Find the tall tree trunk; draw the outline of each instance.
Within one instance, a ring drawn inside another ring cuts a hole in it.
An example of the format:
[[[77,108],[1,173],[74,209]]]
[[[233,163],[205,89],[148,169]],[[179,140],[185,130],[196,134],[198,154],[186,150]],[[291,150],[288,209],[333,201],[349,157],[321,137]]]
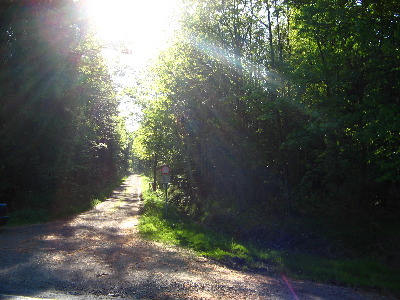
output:
[[[271,65],[273,66],[275,62],[275,53],[273,43],[272,23],[271,20],[271,7],[269,1],[270,0],[266,0],[265,2],[267,6],[267,10],[268,28],[269,34],[268,32],[268,37],[270,49],[271,61]]]
[[[275,112],[276,117],[277,133],[279,150],[278,148],[278,155],[281,167],[282,176],[283,182],[283,194],[286,204],[286,210],[288,214],[291,214],[292,210],[292,203],[290,186],[289,179],[289,171],[287,158],[281,146],[283,142],[283,136],[282,119],[281,114],[277,108]]]
[[[195,188],[195,183],[193,173],[191,161],[192,153],[190,145],[189,137],[189,133],[184,133],[184,138],[186,145],[186,166],[187,172],[189,179],[189,193],[193,200],[194,204],[198,207],[200,207],[199,203],[198,202],[198,198],[194,186]]]
[[[277,9],[278,5],[276,0],[274,0],[275,11],[276,17],[276,23],[278,42],[279,58],[279,62],[282,63],[283,61],[283,51],[282,36],[279,17],[280,17],[279,13],[279,9]]]

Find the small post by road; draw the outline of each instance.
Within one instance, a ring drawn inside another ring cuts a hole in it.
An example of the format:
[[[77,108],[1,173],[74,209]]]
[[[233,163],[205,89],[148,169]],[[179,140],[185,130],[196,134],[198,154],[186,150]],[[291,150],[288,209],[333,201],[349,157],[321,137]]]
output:
[[[163,165],[160,169],[162,175],[161,180],[161,182],[165,191],[165,210],[166,216],[168,213],[168,188],[170,181],[170,167],[166,165]]]
[[[165,212],[167,216],[168,213],[168,183],[163,183],[165,191]]]

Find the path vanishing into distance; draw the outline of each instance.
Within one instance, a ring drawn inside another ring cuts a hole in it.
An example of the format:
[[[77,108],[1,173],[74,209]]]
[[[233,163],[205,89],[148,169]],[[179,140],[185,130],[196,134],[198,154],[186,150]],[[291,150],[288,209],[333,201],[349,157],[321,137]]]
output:
[[[140,193],[141,180],[138,175],[131,175],[113,195],[90,211],[79,215],[68,221],[61,221],[31,226],[0,228],[0,299],[18,299],[37,298],[62,299],[247,299],[392,299],[386,297],[353,289],[308,282],[296,281],[279,274],[269,276],[247,272],[232,270],[206,258],[197,256],[191,251],[146,240],[139,236],[137,226],[142,202],[139,197]]]

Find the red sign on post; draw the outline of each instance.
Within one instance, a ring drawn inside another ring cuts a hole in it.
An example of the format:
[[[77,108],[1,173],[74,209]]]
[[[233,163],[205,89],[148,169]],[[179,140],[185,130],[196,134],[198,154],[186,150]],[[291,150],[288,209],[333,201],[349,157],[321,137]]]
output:
[[[170,167],[168,165],[165,165],[161,166],[161,173],[164,175],[168,175],[170,172]]]

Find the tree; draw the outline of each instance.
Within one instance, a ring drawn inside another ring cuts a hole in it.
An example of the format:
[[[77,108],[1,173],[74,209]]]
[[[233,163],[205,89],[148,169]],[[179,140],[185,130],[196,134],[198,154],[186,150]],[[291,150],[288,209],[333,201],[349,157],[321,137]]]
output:
[[[11,1],[2,3],[0,7],[1,21],[0,33],[2,40],[0,51],[0,63],[2,67],[0,74],[0,117],[1,157],[0,172],[3,179],[0,189],[0,196],[12,210],[31,208],[44,208],[74,205],[98,187],[110,182],[121,171],[123,160],[120,126],[121,122],[118,118],[117,103],[110,77],[100,54],[100,49],[91,37],[90,29],[86,21],[79,14],[78,3],[59,1],[39,1],[22,3]]]
[[[389,1],[381,5],[368,1],[277,1],[236,0],[226,1],[199,1],[187,1],[182,33],[174,44],[160,59],[155,70],[155,103],[164,109],[169,130],[178,146],[175,151],[182,156],[169,156],[189,179],[199,195],[198,210],[208,217],[213,214],[252,215],[251,220],[263,220],[292,213],[296,216],[302,215],[351,228],[352,221],[368,232],[375,223],[367,223],[372,219],[384,223],[383,216],[392,221],[399,202],[399,133],[399,99],[398,64],[399,7],[396,1]],[[149,130],[148,124],[144,122],[142,130]],[[152,116],[146,110],[144,120]],[[264,225],[251,223],[255,227]]]
[[[318,163],[308,163],[303,183],[307,183],[308,196],[315,193],[330,201],[329,211],[336,211],[334,207],[346,207],[346,211],[377,209],[394,196],[388,194],[387,187],[399,182],[397,176],[393,176],[399,169],[395,146],[400,141],[393,130],[399,123],[393,116],[398,114],[398,97],[393,95],[398,88],[398,83],[394,79],[394,66],[398,64],[398,59],[393,54],[398,44],[395,38],[399,20],[395,12],[398,7],[394,2],[388,2],[383,7],[364,1],[300,1],[294,16],[293,40],[297,41],[292,63],[295,69],[294,76],[303,83],[304,91],[300,101],[310,113],[309,123],[297,137],[311,135],[319,141],[308,145],[303,143],[303,147],[319,144],[319,150],[308,151],[309,161]],[[340,199],[341,205],[337,206],[333,199]]]

